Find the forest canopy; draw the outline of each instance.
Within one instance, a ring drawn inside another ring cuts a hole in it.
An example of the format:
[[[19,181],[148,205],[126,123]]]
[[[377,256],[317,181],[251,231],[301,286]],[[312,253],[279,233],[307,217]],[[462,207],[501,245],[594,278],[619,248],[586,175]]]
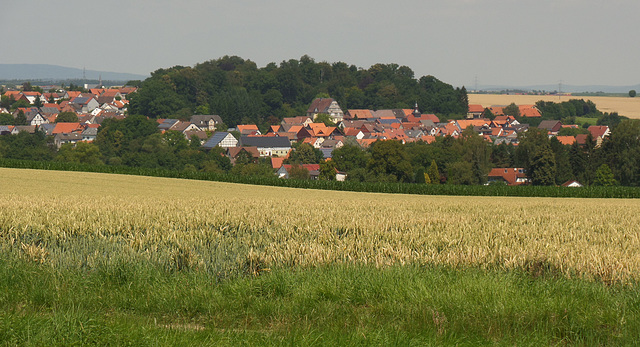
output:
[[[468,107],[466,88],[455,88],[431,76],[424,76],[416,79],[413,72],[409,67],[396,64],[376,64],[365,70],[343,62],[318,62],[306,55],[297,60],[293,59],[279,63],[271,63],[259,69],[254,62],[235,56],[226,56],[189,67],[177,66],[152,72],[151,77],[141,83],[139,91],[130,96],[130,113],[142,115],[152,118],[180,118],[185,119],[194,114],[218,114],[228,126],[250,123],[262,125],[279,123],[283,117],[303,115],[314,98],[321,95],[333,97],[344,109],[369,109],[412,108],[417,101],[422,112],[452,117],[466,115]]]

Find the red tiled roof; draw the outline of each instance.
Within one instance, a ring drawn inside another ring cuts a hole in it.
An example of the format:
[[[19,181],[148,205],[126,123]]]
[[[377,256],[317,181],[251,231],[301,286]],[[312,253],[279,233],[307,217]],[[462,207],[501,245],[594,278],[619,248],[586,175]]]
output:
[[[517,182],[517,178],[525,178],[526,176],[524,173],[522,168],[493,168],[488,175],[488,177],[501,177],[506,181],[508,185],[520,185],[524,182]]]
[[[56,123],[56,124],[52,132],[52,134],[65,133],[71,133],[80,129],[82,129],[79,122],[59,122],[61,123]]]
[[[573,136],[556,136],[556,138],[561,144],[566,145],[571,145],[576,142],[576,138]]]
[[[480,113],[484,112],[484,108],[482,105],[476,104],[469,104],[468,108],[469,108],[468,112],[471,113]]]

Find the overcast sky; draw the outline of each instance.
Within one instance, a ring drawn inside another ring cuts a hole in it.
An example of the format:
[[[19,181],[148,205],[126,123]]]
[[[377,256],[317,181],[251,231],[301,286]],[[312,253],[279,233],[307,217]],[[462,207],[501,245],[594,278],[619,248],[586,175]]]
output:
[[[472,89],[476,82],[481,85],[533,85],[537,84],[608,85],[631,85],[640,83],[640,40],[637,36],[640,11],[640,1],[634,0],[357,0],[336,0],[314,1],[299,0],[171,1],[166,0],[58,1],[5,1],[0,8],[0,63],[52,64],[94,70],[147,74],[157,69],[179,65],[188,66],[227,55],[235,55],[254,61],[260,68],[271,62],[300,58],[306,53],[317,61],[344,62],[365,68],[377,63],[395,63],[410,67],[417,76],[432,75],[447,83]]]

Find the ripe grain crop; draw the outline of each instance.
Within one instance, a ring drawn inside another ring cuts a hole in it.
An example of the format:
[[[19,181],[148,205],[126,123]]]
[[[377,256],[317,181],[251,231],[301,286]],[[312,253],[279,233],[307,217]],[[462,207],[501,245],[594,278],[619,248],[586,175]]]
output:
[[[590,100],[595,103],[598,110],[609,113],[613,112],[617,112],[621,115],[634,119],[640,119],[640,97],[631,98],[627,97],[593,96],[577,96],[565,95],[561,96],[547,95],[517,95],[495,94],[469,94],[469,104],[480,104],[485,107],[496,105],[508,105],[512,103],[519,105],[532,105],[541,100],[546,101],[550,101],[558,103],[574,99],[579,99]]]
[[[523,269],[535,274],[548,272],[569,277],[602,280],[608,283],[628,283],[640,278],[639,200],[601,199],[427,196],[327,191],[108,174],[10,169],[0,170],[0,253],[56,268],[93,269],[106,264],[116,265],[125,262],[144,262],[173,271],[199,269],[223,277],[242,273],[255,275],[274,267],[293,267],[343,263],[370,264],[382,267],[393,264],[435,264],[456,268]]]

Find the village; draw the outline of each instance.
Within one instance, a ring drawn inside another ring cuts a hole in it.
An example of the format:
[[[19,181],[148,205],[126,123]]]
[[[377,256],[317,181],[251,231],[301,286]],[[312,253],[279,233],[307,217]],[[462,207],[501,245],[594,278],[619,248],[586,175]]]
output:
[[[346,143],[356,143],[364,149],[379,140],[396,140],[404,144],[421,141],[431,145],[439,136],[457,138],[468,127],[493,145],[506,144],[518,145],[518,134],[528,131],[527,119],[540,119],[541,114],[535,105],[518,105],[521,122],[504,112],[506,105],[485,105],[470,104],[465,118],[453,120],[440,119],[434,114],[422,114],[417,103],[413,109],[384,109],[380,110],[358,109],[343,110],[335,99],[325,97],[312,100],[306,113],[297,117],[287,117],[279,124],[262,131],[254,124],[241,124],[232,128],[220,129],[224,124],[219,115],[192,115],[189,120],[171,119],[157,119],[159,132],[174,131],[182,133],[187,140],[193,141],[197,138],[204,150],[221,147],[233,163],[240,154],[256,159],[268,158],[276,175],[282,178],[288,178],[292,165],[284,163],[298,142],[308,144],[321,151],[325,160],[330,160],[334,150],[342,147]],[[15,120],[24,117],[24,125],[0,125],[0,135],[15,135],[23,131],[30,133],[40,131],[53,138],[54,145],[59,148],[68,143],[91,142],[95,140],[102,121],[109,118],[120,119],[127,117],[128,95],[137,91],[135,87],[93,88],[85,92],[75,91],[45,92],[13,90],[4,92],[3,98],[21,106],[12,111],[1,107],[0,113],[11,114]],[[562,145],[585,144],[588,134],[565,136],[558,135],[563,128],[581,128],[575,124],[563,124],[558,120],[542,120],[536,128],[545,130],[550,138],[555,137]],[[511,185],[527,184],[529,180],[523,168],[494,168],[489,172],[488,183],[499,181]],[[609,127],[592,125],[587,129],[598,147],[610,132]],[[310,179],[317,179],[319,174],[319,164],[301,164],[309,173]],[[63,113],[77,115],[77,121],[69,122],[56,119]],[[336,170],[335,180],[345,180],[347,174]],[[495,117],[490,119],[482,117],[488,109]],[[578,182],[566,182],[567,186],[580,186]]]

